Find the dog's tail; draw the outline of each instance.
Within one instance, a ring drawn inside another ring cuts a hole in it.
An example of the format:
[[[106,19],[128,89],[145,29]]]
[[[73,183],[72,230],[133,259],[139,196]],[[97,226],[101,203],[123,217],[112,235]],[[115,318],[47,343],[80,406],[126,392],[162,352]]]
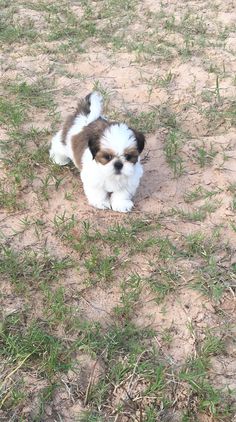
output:
[[[89,107],[89,113],[87,116],[87,124],[88,124],[94,121],[100,117],[102,113],[103,107],[103,100],[102,96],[99,92],[95,91],[85,97],[85,100]]]

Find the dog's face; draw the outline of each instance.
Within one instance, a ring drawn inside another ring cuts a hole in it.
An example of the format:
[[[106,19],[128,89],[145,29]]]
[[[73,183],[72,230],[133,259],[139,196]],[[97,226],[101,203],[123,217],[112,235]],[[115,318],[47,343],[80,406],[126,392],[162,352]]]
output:
[[[138,162],[140,153],[143,151],[145,143],[145,138],[143,134],[132,129],[123,123],[107,124],[103,131],[99,133],[94,132],[94,136],[91,136],[88,143],[93,158],[99,166],[102,172],[108,176],[106,177],[112,177],[119,178],[119,176],[124,176],[128,177],[132,175],[134,171],[134,165]]]

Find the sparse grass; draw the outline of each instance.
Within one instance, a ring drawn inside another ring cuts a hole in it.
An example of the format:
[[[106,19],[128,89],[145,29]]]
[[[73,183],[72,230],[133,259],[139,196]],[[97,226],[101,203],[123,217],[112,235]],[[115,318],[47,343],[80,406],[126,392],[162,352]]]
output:
[[[3,357],[8,356],[14,362],[27,362],[33,359],[40,360],[40,366],[38,369],[49,377],[55,372],[66,369],[68,367],[68,363],[62,358],[63,346],[61,342],[47,333],[43,328],[36,324],[32,324],[23,332],[18,331],[14,321],[13,327],[11,324],[11,320],[7,320],[1,333],[1,356]]]
[[[29,250],[24,250],[18,253],[8,246],[2,245],[2,249],[0,259],[0,272],[4,277],[8,279],[17,287],[22,290],[28,287],[39,285],[43,282],[44,283],[56,280],[59,275],[66,269],[72,266],[72,261],[67,258],[60,260],[50,256],[46,250],[42,251],[39,253]]]
[[[163,267],[159,267],[153,272],[151,276],[147,281],[147,282],[151,289],[156,295],[156,301],[157,303],[161,303],[165,297],[174,292],[177,288],[179,284],[180,280],[180,275],[177,271],[173,272],[167,268]]]
[[[38,35],[31,21],[24,25],[20,24],[16,24],[12,21],[8,23],[4,15],[3,16],[2,14],[0,23],[1,27],[0,37],[0,41],[3,45],[7,45],[11,46],[15,43],[26,42],[24,41],[30,42],[34,42],[37,38]]]
[[[181,146],[182,142],[181,135],[178,131],[174,130],[171,130],[167,136],[165,143],[164,149],[167,163],[169,164],[173,171],[175,176],[180,176],[183,172],[184,171],[183,166],[183,160],[179,153],[180,151]]]
[[[132,126],[138,130],[142,131],[145,133],[153,132],[156,129],[157,125],[157,112],[154,110],[146,112],[142,112],[138,114],[133,115],[129,113],[125,116],[125,120],[127,121],[130,126]]]
[[[9,210],[10,211],[14,211],[19,210],[23,208],[23,205],[19,200],[17,195],[16,186],[7,187],[5,181],[0,181],[1,185],[0,186],[0,206]]]
[[[217,188],[210,190],[207,189],[201,186],[199,186],[191,191],[187,191],[184,196],[184,199],[186,203],[192,203],[199,200],[204,199],[210,198],[220,193],[221,191],[221,189]]]
[[[0,120],[1,124],[6,125],[11,125],[15,127],[19,126],[24,120],[25,116],[25,112],[24,108],[21,104],[12,102],[9,99],[2,97],[0,99]]]
[[[210,149],[206,149],[205,145],[196,148],[196,155],[195,157],[196,161],[201,168],[202,168],[207,165],[210,165],[212,162],[217,153],[214,149],[213,145],[211,143]]]
[[[6,84],[6,88],[8,92],[14,94],[22,105],[28,106],[26,107],[32,106],[38,108],[45,109],[49,110],[55,107],[55,106],[51,92],[51,87],[45,78],[37,81],[37,82],[30,84],[26,82],[14,83],[10,83]]]
[[[85,260],[84,265],[88,272],[90,276],[88,283],[93,285],[97,283],[99,281],[111,281],[113,278],[113,268],[115,264],[116,260],[116,256],[110,255],[103,257],[99,252],[97,248],[93,247],[91,251],[91,255]]]
[[[183,209],[177,208],[173,208],[172,210],[172,214],[178,216],[184,220],[193,221],[204,221],[207,217],[210,214],[216,211],[216,209],[220,206],[219,202],[215,200],[215,202],[206,201],[203,205],[193,210],[187,211]]]

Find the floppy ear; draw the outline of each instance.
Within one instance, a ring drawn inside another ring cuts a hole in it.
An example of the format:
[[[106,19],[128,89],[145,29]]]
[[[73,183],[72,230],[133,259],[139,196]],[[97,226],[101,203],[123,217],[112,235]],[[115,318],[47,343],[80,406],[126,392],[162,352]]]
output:
[[[93,159],[94,159],[96,155],[100,148],[99,135],[95,133],[90,133],[88,137],[88,146],[93,157]]]
[[[100,148],[100,139],[104,131],[109,125],[109,123],[105,120],[101,118],[100,118],[95,121],[91,123],[83,129],[86,136],[88,144],[88,146],[94,159],[96,155]]]
[[[139,154],[143,151],[146,141],[145,137],[143,133],[135,130],[133,129],[131,129],[134,133],[136,139],[137,145],[137,147]]]

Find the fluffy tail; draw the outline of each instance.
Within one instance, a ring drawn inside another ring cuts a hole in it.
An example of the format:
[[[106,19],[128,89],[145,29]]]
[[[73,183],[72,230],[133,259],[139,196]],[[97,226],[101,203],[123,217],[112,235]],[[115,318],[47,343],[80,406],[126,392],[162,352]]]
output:
[[[87,116],[87,124],[88,124],[99,118],[101,116],[103,108],[103,100],[102,95],[98,92],[95,91],[85,97],[85,101],[86,101],[90,108],[90,111],[88,115]]]

